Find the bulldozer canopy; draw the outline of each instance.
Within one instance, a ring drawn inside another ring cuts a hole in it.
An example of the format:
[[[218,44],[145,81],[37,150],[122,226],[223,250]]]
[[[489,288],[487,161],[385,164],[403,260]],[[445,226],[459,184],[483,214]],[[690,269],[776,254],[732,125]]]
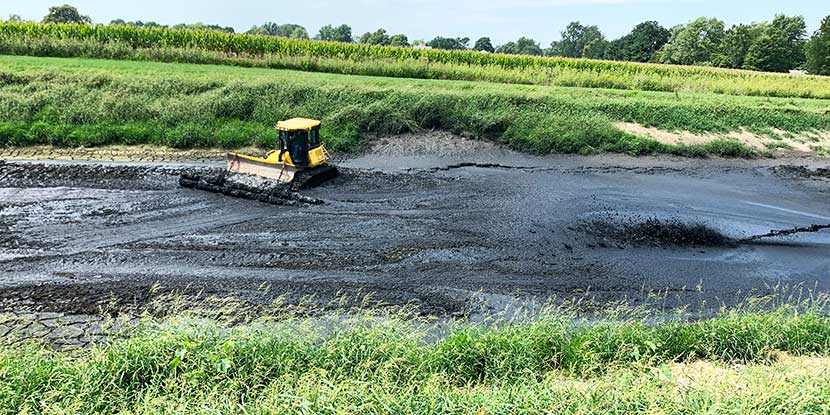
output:
[[[283,121],[279,121],[277,124],[277,129],[285,131],[308,130],[320,126],[320,121],[316,120],[309,119],[303,118],[294,118],[289,120]]]

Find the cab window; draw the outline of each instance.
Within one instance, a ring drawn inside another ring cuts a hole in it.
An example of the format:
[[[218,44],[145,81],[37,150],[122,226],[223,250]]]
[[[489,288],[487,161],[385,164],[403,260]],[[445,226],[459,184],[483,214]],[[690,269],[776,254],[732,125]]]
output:
[[[312,149],[318,147],[320,144],[320,139],[319,128],[313,128],[309,133],[309,139],[308,137],[309,144],[309,148]]]

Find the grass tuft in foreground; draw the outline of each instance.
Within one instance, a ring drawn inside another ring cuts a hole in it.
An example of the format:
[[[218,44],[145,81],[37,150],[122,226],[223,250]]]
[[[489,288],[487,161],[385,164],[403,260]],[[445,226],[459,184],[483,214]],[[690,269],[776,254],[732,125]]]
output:
[[[35,345],[4,348],[0,353],[0,413],[17,413],[439,413],[825,413],[830,406],[829,359],[810,356],[830,356],[830,322],[824,301],[810,306],[779,306],[767,311],[760,307],[725,311],[710,319],[691,322],[667,317],[651,322],[637,318],[579,317],[559,311],[542,313],[529,320],[497,321],[486,325],[462,323],[440,324],[379,312],[302,317],[283,316],[236,325],[185,315],[159,320],[146,318],[130,337],[82,351],[56,352]]]

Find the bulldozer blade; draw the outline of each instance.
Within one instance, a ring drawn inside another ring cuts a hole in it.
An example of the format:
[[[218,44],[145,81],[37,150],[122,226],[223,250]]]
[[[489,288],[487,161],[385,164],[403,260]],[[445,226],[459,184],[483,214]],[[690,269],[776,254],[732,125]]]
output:
[[[295,174],[292,184],[292,191],[298,191],[304,188],[309,188],[317,186],[326,181],[331,180],[339,176],[339,171],[335,166],[329,165],[324,165],[300,171]]]
[[[227,153],[227,163],[228,173],[239,173],[257,176],[283,183],[289,183],[293,181],[297,172],[296,168],[287,165],[262,162],[245,158],[233,153]]]

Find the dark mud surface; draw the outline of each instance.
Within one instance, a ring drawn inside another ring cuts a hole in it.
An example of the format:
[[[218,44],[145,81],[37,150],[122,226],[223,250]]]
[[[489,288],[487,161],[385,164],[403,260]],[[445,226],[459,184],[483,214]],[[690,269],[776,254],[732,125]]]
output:
[[[500,311],[517,299],[533,303],[555,298],[588,297],[593,305],[612,301],[642,304],[659,295],[663,307],[733,304],[751,294],[762,295],[781,285],[830,290],[830,231],[798,234],[745,245],[735,241],[774,230],[830,222],[830,183],[817,168],[757,166],[747,162],[696,165],[669,159],[637,166],[606,159],[591,165],[574,166],[552,159],[508,160],[491,167],[487,160],[429,165],[424,159],[383,159],[382,166],[372,166],[366,157],[343,162],[339,179],[301,193],[324,203],[277,206],[179,187],[180,174],[190,171],[217,172],[218,165],[54,163],[0,163],[0,314],[61,318],[101,314],[101,310],[128,310],[135,314],[156,296],[174,292],[190,297],[233,296],[253,305],[266,305],[278,298],[290,302],[312,301],[322,306],[343,299],[377,306],[415,304],[426,314],[455,317],[476,310]]]

